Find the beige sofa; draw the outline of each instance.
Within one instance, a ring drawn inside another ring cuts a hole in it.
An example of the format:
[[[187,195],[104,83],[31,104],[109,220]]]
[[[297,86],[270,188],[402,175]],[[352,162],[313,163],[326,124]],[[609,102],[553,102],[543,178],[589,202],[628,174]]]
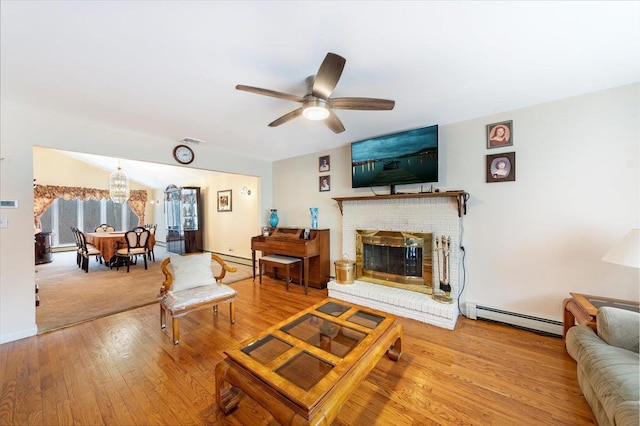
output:
[[[578,380],[582,391],[600,426],[614,425],[619,426],[640,426],[640,364],[639,351],[640,329],[640,313],[608,307],[604,307],[598,310],[597,321],[597,334],[588,326],[574,326],[568,332],[566,338],[566,347],[569,354],[576,360]]]

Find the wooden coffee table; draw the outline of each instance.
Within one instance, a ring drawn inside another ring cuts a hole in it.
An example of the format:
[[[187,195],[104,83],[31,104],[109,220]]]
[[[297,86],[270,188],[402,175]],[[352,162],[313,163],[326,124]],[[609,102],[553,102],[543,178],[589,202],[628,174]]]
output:
[[[384,353],[395,362],[400,358],[402,351],[403,328],[393,315],[334,299],[328,298],[249,339],[236,348],[225,351],[227,358],[217,364],[215,372],[217,389],[216,398],[219,406],[226,414],[238,405],[242,391],[264,407],[282,424],[330,424],[352,392],[375,366]]]

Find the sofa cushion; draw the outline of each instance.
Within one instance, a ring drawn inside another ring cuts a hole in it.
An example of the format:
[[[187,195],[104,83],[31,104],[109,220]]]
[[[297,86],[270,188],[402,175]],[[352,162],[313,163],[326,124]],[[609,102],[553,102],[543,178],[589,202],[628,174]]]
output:
[[[170,256],[170,264],[173,270],[173,281],[170,290],[175,292],[192,288],[204,285],[208,285],[216,283],[215,277],[213,275],[212,268],[211,253],[205,253],[181,256],[175,255]]]
[[[577,362],[585,377],[605,410],[609,423],[615,424],[615,418],[618,405],[627,401],[640,401],[639,378],[639,369],[640,359],[638,353],[609,345],[599,338],[592,329],[586,326],[574,326],[568,332],[566,338],[567,351]]]
[[[160,299],[160,303],[170,311],[174,317],[178,316],[178,312],[193,306],[212,301],[218,300],[226,300],[237,295],[237,291],[227,285],[215,283],[210,285],[201,286],[179,291],[172,291],[168,292]]]
[[[640,346],[640,316],[637,312],[610,307],[603,307],[598,310],[597,321],[597,333],[600,338],[610,345],[620,347],[638,353]]]

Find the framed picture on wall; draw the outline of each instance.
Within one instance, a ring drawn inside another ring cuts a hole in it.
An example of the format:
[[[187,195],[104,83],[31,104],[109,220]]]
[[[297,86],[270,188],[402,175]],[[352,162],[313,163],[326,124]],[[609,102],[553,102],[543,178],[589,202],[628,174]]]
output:
[[[513,125],[512,120],[487,125],[487,148],[498,148],[513,145]]]
[[[330,191],[330,175],[326,175],[324,176],[320,176],[319,179],[319,191],[322,192],[326,191]]]
[[[515,152],[508,152],[510,153],[505,153],[486,156],[486,182],[490,183],[511,181],[515,181],[516,169]]]
[[[232,190],[217,191],[217,212],[232,212]]]
[[[319,172],[326,172],[330,171],[330,155],[325,155],[327,156],[323,156],[319,157]]]

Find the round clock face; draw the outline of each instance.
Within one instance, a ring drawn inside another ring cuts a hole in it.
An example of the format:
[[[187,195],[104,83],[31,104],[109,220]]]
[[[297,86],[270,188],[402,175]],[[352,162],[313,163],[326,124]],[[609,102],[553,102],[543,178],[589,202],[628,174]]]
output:
[[[194,154],[193,150],[189,147],[185,145],[179,145],[174,148],[173,153],[174,158],[181,164],[190,164],[194,159]]]

